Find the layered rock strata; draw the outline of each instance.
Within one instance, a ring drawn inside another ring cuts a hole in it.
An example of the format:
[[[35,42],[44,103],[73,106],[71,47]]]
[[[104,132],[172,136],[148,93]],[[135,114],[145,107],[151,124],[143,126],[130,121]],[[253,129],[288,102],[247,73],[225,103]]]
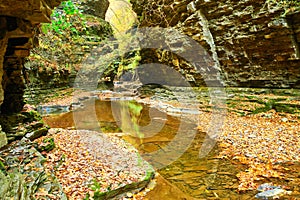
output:
[[[133,8],[140,17],[140,27],[155,27],[174,28],[184,34],[194,39],[208,51],[215,62],[215,67],[220,73],[220,78],[227,86],[256,87],[283,88],[300,88],[300,14],[299,5],[291,1],[290,6],[282,1],[251,0],[222,0],[218,1],[204,0],[191,0],[173,1],[132,0]],[[197,85],[204,85],[201,74],[202,73],[191,71],[191,64],[187,63],[184,59],[176,57],[172,52],[166,52],[158,50],[153,51],[145,50],[142,52],[144,62],[161,62],[169,65],[181,72],[186,78],[192,81]],[[174,66],[174,58],[180,61]]]
[[[0,80],[2,84],[0,84],[0,90],[1,114],[18,112],[22,110],[24,104],[23,99],[23,95],[25,87],[24,80],[24,70],[23,66],[25,57],[29,56],[29,50],[38,43],[36,36],[36,26],[42,22],[50,22],[51,9],[60,4],[60,0],[26,0],[28,1],[19,0],[15,1],[5,0],[0,3],[1,14],[0,19],[0,25],[1,29],[0,34]]]
[[[29,50],[34,46],[38,44],[36,27],[43,22],[50,22],[50,18],[51,10],[61,2],[60,0],[18,0],[14,1],[8,0],[4,0],[0,2],[0,8],[1,12],[0,17],[0,92],[1,118],[11,115],[11,114],[21,112],[24,105],[24,101],[23,97],[25,86],[25,71],[23,66],[25,57],[29,56]],[[1,120],[0,125],[5,126]],[[7,142],[3,142],[4,145]]]

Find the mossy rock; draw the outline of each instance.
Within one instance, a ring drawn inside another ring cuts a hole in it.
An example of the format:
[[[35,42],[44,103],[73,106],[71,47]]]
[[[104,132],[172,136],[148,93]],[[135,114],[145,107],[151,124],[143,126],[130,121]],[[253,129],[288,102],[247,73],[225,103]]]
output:
[[[21,114],[25,116],[26,116],[25,122],[39,121],[43,119],[42,118],[41,115],[36,111],[32,110],[28,112],[22,112]]]
[[[55,147],[55,145],[54,138],[48,138],[44,139],[42,143],[36,147],[39,152],[43,152],[44,151],[48,152],[54,149]]]
[[[22,139],[7,146],[2,150],[0,152],[0,156],[3,160],[0,164],[0,199],[3,200],[18,199],[22,200],[41,199],[49,200],[54,198],[57,199],[66,200],[67,198],[63,191],[61,186],[54,175],[50,173],[46,173],[43,163],[47,160],[35,149],[30,141],[26,139]],[[22,159],[22,162],[19,160]]]
[[[46,135],[49,129],[48,127],[44,127],[33,131],[26,134],[25,137],[31,140],[31,141],[40,137],[43,135]]]
[[[103,200],[115,198],[118,199],[115,197],[121,196],[128,192],[137,191],[139,191],[146,187],[149,183],[154,177],[154,171],[148,171],[145,178],[141,181],[125,185],[125,186],[117,188],[118,189],[112,190],[108,190],[110,191],[99,193],[101,192],[95,192],[93,198],[96,200]]]

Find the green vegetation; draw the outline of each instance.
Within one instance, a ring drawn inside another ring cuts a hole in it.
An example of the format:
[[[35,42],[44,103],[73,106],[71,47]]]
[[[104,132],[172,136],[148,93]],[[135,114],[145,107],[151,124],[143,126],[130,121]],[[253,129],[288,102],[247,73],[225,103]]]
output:
[[[42,24],[41,30],[45,34],[51,32],[55,34],[63,35],[63,38],[68,39],[73,39],[77,40],[84,39],[86,38],[79,38],[75,36],[92,35],[102,37],[101,39],[105,39],[108,36],[110,36],[111,29],[109,25],[103,20],[91,15],[83,14],[79,7],[78,3],[74,3],[72,0],[68,0],[63,2],[57,9],[55,9],[51,16],[52,20],[51,24]],[[91,25],[97,25],[101,26],[100,22],[105,24],[101,29],[102,33],[100,34],[96,31],[91,28]],[[104,34],[108,32],[108,35]],[[73,38],[67,38],[71,36]]]
[[[42,121],[42,117],[37,111],[33,110],[32,110],[28,112],[22,112],[22,115],[25,116],[25,121],[24,119],[25,124],[27,122],[38,121]]]
[[[48,152],[54,149],[55,147],[54,138],[47,138],[43,140],[42,144],[39,145],[37,149],[37,150],[41,152],[45,151]]]
[[[121,112],[121,119],[122,123],[121,127],[123,131],[124,132],[128,132],[139,138],[141,142],[141,144],[144,136],[144,134],[140,132],[139,127],[139,123],[143,106],[134,101],[125,101],[120,103],[122,107]]]
[[[141,59],[141,55],[140,57],[139,52],[133,52],[129,55],[131,56],[125,57],[127,56],[122,57],[120,63],[118,60],[117,63],[117,77],[119,77],[124,73],[122,72],[131,71],[137,68]]]
[[[3,171],[1,172],[6,173],[6,167],[2,161],[0,161],[0,172]]]
[[[148,169],[143,180],[129,184],[123,185],[125,186],[119,186],[121,187],[114,189],[110,189],[112,188],[108,187],[106,192],[101,192],[102,185],[101,184],[97,179],[93,179],[92,183],[91,183],[90,187],[94,192],[93,198],[91,199],[100,200],[110,199],[112,198],[130,191],[139,190],[142,188],[145,188],[154,176],[154,172],[152,168]],[[87,200],[91,198],[90,195],[91,194],[86,194],[85,198],[83,199]]]
[[[120,77],[124,72],[134,70],[138,65],[141,58],[138,51],[127,52],[131,39],[131,35],[124,32],[130,28],[135,19],[131,12],[129,5],[125,9],[127,13],[125,18],[119,17],[112,15],[111,21],[116,22],[112,25],[119,30],[114,33],[124,33],[118,37],[120,38],[113,39],[113,30],[110,24],[104,20],[92,15],[86,14],[81,9],[81,1],[67,0],[54,10],[51,16],[52,20],[50,24],[42,24],[37,32],[42,32],[39,36],[40,42],[39,46],[33,49],[26,65],[26,69],[31,72],[28,81],[29,87],[35,87],[34,83],[43,83],[51,87],[66,87],[71,80],[67,77],[75,76],[87,59],[95,64],[85,64],[83,71],[88,80],[90,76],[95,75],[96,72],[101,75],[99,83],[102,87],[101,82],[112,82],[115,77]],[[129,20],[125,30],[115,25],[117,20],[120,26],[125,26],[123,22]],[[123,8],[118,7],[114,14],[119,14]],[[108,40],[109,37],[113,40]]]
[[[262,107],[257,108],[251,112],[253,113],[251,114],[256,114],[266,112],[273,109],[277,112],[287,113],[294,114],[297,112],[297,107],[290,104],[288,104],[280,103],[281,100],[279,99],[267,99],[269,100],[265,101],[258,100],[258,103],[265,105]]]
[[[105,197],[111,190],[109,187],[107,192],[101,192],[101,187],[102,187],[101,183],[98,182],[97,179],[93,179],[93,182],[90,187],[91,187],[91,188],[94,192],[94,194],[93,199],[97,199],[99,200],[106,199]],[[90,199],[90,195],[88,194],[87,193],[85,199]]]
[[[35,71],[39,74],[43,73],[52,74],[61,69],[71,72],[76,72],[80,67],[86,54],[88,54],[92,51],[94,46],[98,46],[101,42],[112,35],[112,30],[108,22],[95,16],[84,14],[80,8],[80,1],[67,0],[69,1],[63,1],[61,5],[54,10],[51,16],[52,20],[50,24],[42,24],[37,31],[42,33],[39,35],[40,41],[39,46],[33,49],[29,59],[29,64],[27,64],[27,69]]]
[[[62,10],[58,10],[58,9],[54,10],[54,11],[51,17],[52,17],[52,23],[50,24],[43,24],[41,28],[42,32],[46,34],[50,31],[54,31],[55,33],[62,34],[67,31],[72,34],[79,34],[79,30],[80,26],[84,26],[84,21],[82,20],[83,16],[79,9],[76,6],[71,0],[67,1],[61,3]]]

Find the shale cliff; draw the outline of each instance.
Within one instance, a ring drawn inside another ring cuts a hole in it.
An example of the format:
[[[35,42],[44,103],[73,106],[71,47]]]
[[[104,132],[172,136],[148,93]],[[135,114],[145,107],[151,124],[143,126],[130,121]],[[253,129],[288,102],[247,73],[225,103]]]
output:
[[[1,114],[18,112],[22,110],[24,104],[23,97],[25,86],[24,81],[23,70],[24,58],[28,56],[31,48],[38,43],[36,31],[36,26],[42,22],[50,22],[50,16],[52,9],[60,3],[60,0],[19,0],[15,1],[7,0],[3,0],[0,4],[1,15],[0,20],[0,94]]]
[[[47,128],[42,124],[33,112],[27,112],[21,113],[24,105],[24,100],[23,96],[25,88],[25,78],[24,67],[25,57],[29,56],[29,50],[33,47],[38,44],[37,35],[37,26],[43,22],[50,22],[50,16],[53,8],[60,4],[61,0],[18,0],[14,1],[8,0],[4,0],[0,2],[0,84],[0,147],[1,147],[7,144],[7,140],[10,141],[21,138],[27,134],[28,139],[30,135],[33,136],[31,139],[35,138],[47,132]]]
[[[139,15],[140,23],[140,27],[155,27],[174,28],[184,34],[192,38],[205,48],[211,56],[215,62],[215,67],[220,73],[220,79],[226,86],[253,87],[284,88],[300,88],[300,10],[297,1],[286,1],[276,0],[272,1],[260,0],[221,0],[217,1],[207,0],[160,0],[156,1],[152,0],[132,0],[134,10]],[[192,83],[196,85],[202,85],[204,84],[201,74],[192,70],[192,65],[170,52],[155,50],[155,51],[147,49],[142,51],[143,63],[156,62],[160,62],[171,66],[179,71]],[[179,60],[179,62],[174,62],[174,58]]]

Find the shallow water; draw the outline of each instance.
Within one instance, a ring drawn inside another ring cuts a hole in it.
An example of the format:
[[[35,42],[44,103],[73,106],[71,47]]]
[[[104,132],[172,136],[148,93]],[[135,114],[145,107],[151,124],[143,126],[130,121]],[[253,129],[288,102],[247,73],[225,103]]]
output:
[[[217,158],[219,150],[216,144],[208,155],[203,158],[199,159],[199,151],[207,134],[197,131],[195,122],[186,118],[181,118],[168,115],[154,108],[144,105],[138,118],[135,117],[138,127],[138,132],[131,120],[135,116],[125,108],[126,102],[110,101],[86,101],[84,107],[72,112],[48,116],[44,117],[45,122],[53,128],[69,128],[84,129],[100,131],[123,138],[137,148],[142,156],[155,167],[157,171],[170,183],[159,186],[169,188],[166,185],[170,184],[177,187],[189,197],[182,198],[179,194],[178,199],[254,199],[256,191],[244,193],[237,193],[238,181],[236,175],[240,170],[244,170],[248,167],[237,163],[233,165],[230,161]],[[148,199],[159,199],[158,194],[154,194],[150,192]],[[166,191],[162,189],[164,196]],[[163,198],[167,199],[168,194]],[[169,196],[172,196],[171,191]],[[174,193],[172,198],[174,199]]]

